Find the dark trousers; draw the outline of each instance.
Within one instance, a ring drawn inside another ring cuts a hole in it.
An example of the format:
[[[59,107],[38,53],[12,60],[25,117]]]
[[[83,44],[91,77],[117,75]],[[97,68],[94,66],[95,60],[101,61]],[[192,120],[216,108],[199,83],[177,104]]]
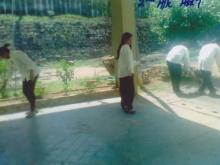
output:
[[[127,110],[131,110],[133,108],[132,106],[135,94],[134,85],[133,77],[131,76],[126,76],[128,77],[124,77],[119,79],[120,83],[120,88],[121,104],[122,108]]]
[[[199,89],[199,91],[203,92],[206,88],[208,88],[210,92],[215,92],[215,89],[212,82],[211,76],[211,72],[210,71],[206,71],[202,70],[200,71],[200,75],[202,79],[202,83]]]
[[[168,68],[170,75],[171,80],[173,89],[176,93],[180,92],[180,84],[182,72],[182,68],[181,64],[177,64],[170,62],[167,61]]]
[[[34,111],[35,107],[35,100],[36,100],[34,92],[35,87],[38,76],[37,76],[33,79],[35,80],[28,80],[30,81],[24,80],[22,85],[23,89],[23,92],[25,96],[29,102],[30,103],[31,111]]]

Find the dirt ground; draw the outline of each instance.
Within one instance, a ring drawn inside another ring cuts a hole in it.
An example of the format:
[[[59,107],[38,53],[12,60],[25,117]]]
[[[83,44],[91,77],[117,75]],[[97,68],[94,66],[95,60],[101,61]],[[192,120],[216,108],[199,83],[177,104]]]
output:
[[[143,85],[145,87],[151,91],[164,92],[172,92],[171,84],[169,79],[169,75],[165,61],[165,56],[162,54],[159,54],[155,55],[149,56],[142,58],[141,57],[140,64],[138,67],[139,74],[141,79],[142,79]],[[102,76],[109,75],[108,71],[104,67],[80,67],[75,69],[74,72],[74,78],[79,79],[87,77]],[[46,70],[42,70],[40,79],[43,83],[58,80],[57,74],[55,69],[48,69]],[[195,79],[189,79],[182,81],[183,90],[184,89],[194,90],[198,87],[199,83],[200,82]],[[220,78],[220,74],[218,69],[215,65],[213,72],[213,77],[215,85],[219,86]],[[53,95],[55,95],[58,97],[64,95],[63,93],[57,93]],[[23,98],[19,98],[15,100],[20,100],[20,102],[24,102],[26,100]],[[196,61],[193,61],[193,66],[196,67]],[[15,101],[13,98],[12,100],[8,100],[6,104],[11,101]],[[4,100],[1,100],[0,104],[3,104]],[[44,97],[54,97],[50,95],[46,96]],[[105,87],[101,88],[104,92],[105,88]],[[109,90],[109,87],[106,87],[107,90]],[[96,89],[92,91],[95,93]],[[99,90],[101,89],[97,89],[97,91]],[[83,93],[82,90],[81,93]]]
[[[154,55],[147,56],[143,58],[141,58],[141,64],[138,69],[140,76],[143,82],[143,84],[147,84],[150,85],[150,84],[154,85],[158,83],[159,82],[161,83],[166,82],[164,83],[169,82],[169,74],[167,66],[165,60],[165,55],[163,54],[152,54]],[[186,83],[194,83],[194,84],[198,83],[199,79],[195,72],[198,71],[198,64],[197,59],[198,58],[195,57],[191,58],[191,68],[192,68],[189,72],[183,73],[183,79],[186,80],[190,80]],[[212,75],[214,81],[218,81],[218,80],[220,77],[220,71],[216,64],[213,66]]]

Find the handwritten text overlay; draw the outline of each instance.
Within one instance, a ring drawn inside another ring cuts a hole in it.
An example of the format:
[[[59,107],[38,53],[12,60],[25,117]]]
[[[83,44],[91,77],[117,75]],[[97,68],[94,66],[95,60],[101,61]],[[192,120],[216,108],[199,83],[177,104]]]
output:
[[[179,6],[182,7],[188,7],[195,6],[195,5],[199,8],[201,4],[201,1],[203,0],[180,0]],[[172,7],[172,3],[171,0],[158,0],[157,5],[157,9],[158,8],[162,10],[166,8],[170,8]],[[138,0],[138,7],[144,7],[145,5],[145,3],[150,2],[156,2],[157,0]]]

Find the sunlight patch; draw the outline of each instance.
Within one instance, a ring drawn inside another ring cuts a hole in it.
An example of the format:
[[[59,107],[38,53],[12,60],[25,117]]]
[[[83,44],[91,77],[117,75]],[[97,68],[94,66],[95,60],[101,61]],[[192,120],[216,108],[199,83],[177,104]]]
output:
[[[49,114],[63,112],[67,111],[78,110],[80,109],[92,107],[99,106],[107,104],[111,104],[120,102],[120,98],[118,97],[116,98],[104,99],[102,100],[92,101],[80,103],[65,105],[53,107],[39,109],[39,112],[35,115],[37,116]],[[3,115],[0,116],[0,122],[13,120],[25,118],[26,116],[26,112],[20,112],[18,113]]]

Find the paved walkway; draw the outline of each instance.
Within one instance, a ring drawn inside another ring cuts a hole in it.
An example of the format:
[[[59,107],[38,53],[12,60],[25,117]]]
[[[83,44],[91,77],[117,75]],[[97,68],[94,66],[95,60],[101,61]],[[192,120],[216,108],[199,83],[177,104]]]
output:
[[[137,111],[135,115],[124,114],[121,110],[119,104],[119,98],[109,99],[77,104],[41,109],[39,115],[32,119],[24,119],[24,113],[20,113],[11,115],[0,116],[0,165],[64,165],[68,164],[75,165],[177,165],[219,165],[220,161],[219,152],[220,154],[220,109],[216,107],[213,109],[201,109],[202,105],[208,99],[215,100],[217,106],[218,101],[213,98],[209,98],[206,96],[185,102],[183,102],[184,98],[178,98],[171,94],[159,94],[146,91],[136,98],[134,106]],[[209,105],[214,107],[214,103]]]

